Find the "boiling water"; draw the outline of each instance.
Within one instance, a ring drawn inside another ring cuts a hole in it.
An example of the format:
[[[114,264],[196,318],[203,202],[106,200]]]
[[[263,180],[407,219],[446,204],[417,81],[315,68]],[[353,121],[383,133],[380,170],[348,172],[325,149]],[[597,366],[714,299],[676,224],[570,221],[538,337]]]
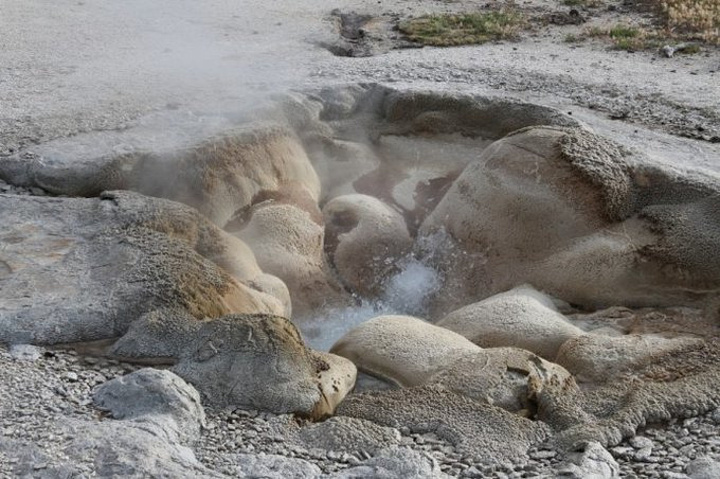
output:
[[[422,318],[427,311],[427,299],[441,287],[440,273],[422,261],[412,256],[400,261],[399,271],[384,282],[384,293],[373,301],[361,300],[357,306],[321,312],[318,316],[298,321],[298,325],[308,345],[314,349],[328,351],[335,342],[347,332],[365,321],[380,315],[397,314],[413,315]]]

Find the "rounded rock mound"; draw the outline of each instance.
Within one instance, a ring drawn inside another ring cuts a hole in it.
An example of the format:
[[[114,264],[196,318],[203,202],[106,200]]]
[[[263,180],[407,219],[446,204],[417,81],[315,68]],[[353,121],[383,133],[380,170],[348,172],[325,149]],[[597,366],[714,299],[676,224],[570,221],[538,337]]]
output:
[[[198,389],[208,403],[220,406],[231,406],[265,410],[277,413],[295,413],[317,419],[330,415],[355,384],[356,370],[351,361],[337,356],[314,352],[306,347],[296,327],[286,318],[267,315],[230,315],[201,323],[184,351],[180,352],[178,362],[172,370]]]
[[[574,325],[555,309],[551,299],[529,286],[522,286],[507,292],[495,295],[487,299],[452,312],[440,320],[437,325],[458,333],[484,348],[510,346],[528,350],[548,360],[554,360],[560,347],[569,339],[584,335],[584,331]]]
[[[465,169],[421,227],[420,234],[426,236],[442,231],[448,234],[448,247],[432,256],[432,261],[448,278],[444,287],[438,292],[436,308],[440,310],[474,302],[523,283],[529,283],[570,303],[592,308],[616,305],[640,306],[696,305],[718,294],[708,285],[720,283],[719,272],[698,260],[703,251],[720,251],[720,216],[716,214],[719,185],[707,179],[690,184],[687,178],[648,163],[610,141],[583,129],[539,126],[519,130],[495,142]],[[691,231],[689,223],[701,226]]]

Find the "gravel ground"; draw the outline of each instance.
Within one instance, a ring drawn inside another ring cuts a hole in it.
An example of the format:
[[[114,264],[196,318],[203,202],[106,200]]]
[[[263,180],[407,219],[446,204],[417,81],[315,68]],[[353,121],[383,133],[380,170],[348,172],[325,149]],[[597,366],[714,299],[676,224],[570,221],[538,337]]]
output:
[[[4,348],[0,348],[0,441],[9,442],[17,453],[16,457],[0,459],[0,476],[5,477],[16,477],[20,475],[15,463],[22,463],[24,457],[33,457],[33,471],[22,471],[32,476],[41,474],[48,464],[43,457],[67,460],[61,449],[65,442],[69,440],[68,431],[63,425],[65,418],[98,420],[99,411],[92,406],[91,392],[94,387],[139,368],[111,360],[79,357],[75,352],[45,351],[33,347],[24,355],[25,359],[17,360]],[[86,464],[87,471],[91,471],[91,464]]]
[[[622,477],[631,478],[653,477],[666,478],[683,478],[688,464],[697,459],[707,457],[716,460],[720,459],[720,438],[717,431],[720,426],[720,408],[703,416],[677,421],[672,421],[668,424],[649,427],[641,431],[633,438],[609,450],[620,464]]]
[[[91,396],[92,389],[106,381],[139,369],[136,365],[92,357],[81,357],[72,351],[54,351],[35,348],[23,359],[0,347],[0,442],[11,441],[18,454],[13,457],[0,457],[0,477],[18,477],[17,465],[25,456],[34,455],[34,470],[24,472],[39,478],[52,459],[63,460],[62,445],[69,439],[67,430],[62,427],[63,419],[69,417],[98,422],[101,412],[93,406]],[[293,438],[304,422],[289,415],[276,415],[254,411],[207,409],[207,425],[194,449],[199,460],[207,467],[221,474],[231,476],[235,474],[239,453],[263,453],[303,459],[317,465],[324,473],[332,473],[359,464],[372,455],[367,451],[331,451],[304,448]],[[609,450],[620,465],[621,477],[634,478],[686,478],[685,471],[694,460],[703,458],[720,459],[720,439],[716,433],[720,424],[720,408],[706,415],[645,428],[635,437]],[[531,449],[527,462],[489,465],[476,463],[456,453],[453,447],[433,434],[415,434],[401,430],[401,445],[429,454],[437,460],[443,471],[454,477],[482,477],[515,478],[553,477],[563,458],[554,451],[540,448]],[[89,461],[84,467],[90,475],[93,467]]]

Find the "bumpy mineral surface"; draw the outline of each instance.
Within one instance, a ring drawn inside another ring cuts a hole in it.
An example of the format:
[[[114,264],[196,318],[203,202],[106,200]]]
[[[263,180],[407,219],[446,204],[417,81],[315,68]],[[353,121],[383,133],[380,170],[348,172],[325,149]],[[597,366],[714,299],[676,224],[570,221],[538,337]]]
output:
[[[333,477],[617,477],[621,474],[712,477],[720,444],[712,432],[720,418],[720,177],[706,171],[685,171],[666,166],[642,152],[625,148],[556,110],[510,99],[399,89],[367,84],[288,94],[256,112],[254,122],[235,121],[176,146],[148,141],[147,130],[97,131],[43,143],[33,153],[0,157],[0,344],[0,476]]]

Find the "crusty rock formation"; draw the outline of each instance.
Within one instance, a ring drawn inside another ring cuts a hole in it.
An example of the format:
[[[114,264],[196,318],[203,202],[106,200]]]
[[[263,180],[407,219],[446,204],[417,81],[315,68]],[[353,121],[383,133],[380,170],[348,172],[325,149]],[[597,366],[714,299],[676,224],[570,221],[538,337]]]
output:
[[[251,208],[249,218],[235,234],[251,246],[260,267],[266,272],[281,278],[288,287],[292,301],[293,312],[296,317],[302,317],[322,308],[337,308],[351,304],[350,295],[335,278],[325,258],[324,244],[325,230],[323,220],[319,209],[315,203],[307,200],[305,209],[288,202],[283,198],[269,197]]]
[[[335,416],[325,421],[305,426],[298,431],[293,440],[304,447],[309,448],[317,448],[336,451],[356,451],[363,450],[373,453],[382,449],[400,444],[401,436],[397,429],[382,426],[370,421],[342,416]]]
[[[403,217],[397,212],[379,200],[370,196],[356,194],[337,197],[328,202],[323,209],[325,221],[325,247],[333,264],[344,283],[352,290],[366,297],[372,297],[381,294],[385,285],[385,280],[393,274],[395,266],[411,249],[412,242]]]
[[[512,346],[528,350],[548,360],[553,361],[560,347],[569,339],[584,335],[584,331],[570,323],[563,315],[556,310],[550,298],[528,286],[523,286],[504,293],[498,294],[480,302],[469,305],[452,312],[440,320],[437,325],[458,333],[480,346],[486,348]]]
[[[690,417],[718,407],[720,403],[716,387],[720,378],[720,349],[715,339],[711,341],[690,342],[683,348],[657,353],[648,360],[636,365],[630,377],[620,377],[603,385],[590,387],[577,394],[568,394],[560,387],[547,384],[537,392],[539,411],[538,417],[556,429],[557,433],[551,442],[558,447],[570,450],[579,443],[596,441],[605,446],[615,445],[624,438],[632,436],[638,428],[650,423],[676,418]]]
[[[425,386],[392,391],[363,393],[351,396],[339,407],[338,414],[365,419],[387,426],[397,428],[404,427],[419,433],[432,432],[454,444],[455,448],[468,456],[486,463],[495,463],[523,456],[529,447],[542,441],[547,437],[549,431],[543,423],[535,422],[497,407],[480,403],[437,386]]]
[[[250,206],[257,195],[290,187],[302,189],[317,202],[320,191],[319,180],[300,143],[292,132],[276,124],[250,123],[242,126],[225,125],[206,132],[207,137],[197,137],[198,125],[167,126],[156,132],[144,125],[122,132],[94,132],[46,143],[36,150],[38,157],[31,159],[6,158],[0,161],[0,177],[14,184],[40,187],[52,193],[73,196],[97,196],[104,190],[123,189],[182,202],[194,207],[221,228],[239,212]]]
[[[174,202],[149,198],[130,192],[111,192],[94,199],[55,198],[0,195],[0,219],[4,226],[0,239],[3,245],[0,256],[4,286],[0,289],[0,342],[11,343],[53,344],[113,339],[123,335],[134,321],[147,313],[175,308],[196,320],[231,313],[267,313],[284,314],[288,303],[287,290],[278,279],[262,273],[250,251],[243,243],[215,227],[191,208]]]
[[[611,381],[616,381],[623,376],[633,376],[636,371],[640,371],[663,355],[670,354],[685,350],[690,346],[700,346],[703,340],[685,337],[674,338],[670,339],[651,335],[635,335],[609,336],[590,334],[585,336],[570,339],[560,348],[555,361],[570,371],[578,381],[599,384]]]
[[[574,385],[571,375],[562,367],[544,360],[530,352],[516,348],[497,348],[483,349],[473,344],[458,334],[415,318],[404,316],[380,316],[362,324],[345,335],[332,347],[331,352],[347,358],[354,362],[360,370],[391,380],[404,387],[412,387],[431,384],[440,385],[455,393],[462,394],[479,402],[493,404],[514,412],[522,411],[526,415],[534,415],[533,390],[547,382]]]
[[[179,352],[179,361],[173,370],[200,391],[208,403],[218,406],[231,406],[251,408],[281,413],[296,413],[316,419],[329,416],[355,384],[356,370],[350,361],[336,356],[314,352],[306,348],[296,327],[286,318],[266,315],[230,315],[201,323],[185,350]]]
[[[700,253],[720,250],[716,196],[720,188],[708,178],[695,180],[643,163],[607,140],[581,129],[534,127],[517,131],[494,143],[466,168],[421,228],[423,236],[441,230],[447,232],[454,247],[432,259],[449,274],[446,286],[437,295],[440,305],[446,307],[473,302],[526,281],[568,302],[592,307],[622,304],[634,306],[657,306],[694,303],[717,294],[718,275],[712,259],[704,265],[700,264]]]
[[[449,390],[483,403],[491,404],[506,410],[519,413],[531,417],[535,415],[537,407],[535,396],[536,389],[542,389],[545,384],[562,384],[565,389],[563,394],[570,395],[576,392],[575,382],[571,374],[561,366],[544,360],[530,352],[522,349],[501,347],[485,349],[476,352],[462,354],[445,369],[430,377],[425,383],[441,385]]]

